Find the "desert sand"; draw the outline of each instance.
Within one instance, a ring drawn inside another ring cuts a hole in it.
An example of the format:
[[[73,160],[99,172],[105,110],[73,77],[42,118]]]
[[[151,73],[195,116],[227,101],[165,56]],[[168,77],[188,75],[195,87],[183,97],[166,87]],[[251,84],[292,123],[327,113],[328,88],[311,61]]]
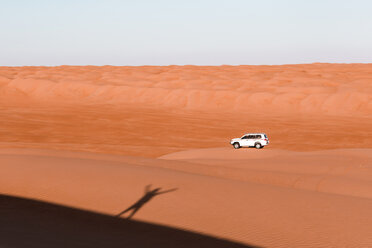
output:
[[[0,246],[11,247],[88,247],[176,247],[333,247],[372,247],[372,64],[308,64],[276,66],[174,66],[115,67],[111,66],[0,67],[0,215],[3,220],[0,229]],[[228,140],[248,132],[264,132],[270,137],[270,145],[262,149],[232,149]],[[131,213],[118,214],[146,196],[146,186],[150,191],[158,187],[163,194],[151,196],[148,201],[143,200],[138,210],[130,220],[126,219]]]

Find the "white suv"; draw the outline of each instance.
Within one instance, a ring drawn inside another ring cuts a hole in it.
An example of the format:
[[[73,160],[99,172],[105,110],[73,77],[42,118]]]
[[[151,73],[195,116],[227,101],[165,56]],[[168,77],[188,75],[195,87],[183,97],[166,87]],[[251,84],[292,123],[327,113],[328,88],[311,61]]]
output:
[[[249,134],[246,134],[240,138],[235,138],[230,141],[230,145],[231,143],[235,149],[239,149],[241,147],[254,147],[258,149],[262,148],[267,145],[269,144],[269,140],[266,134],[262,133],[253,133]]]

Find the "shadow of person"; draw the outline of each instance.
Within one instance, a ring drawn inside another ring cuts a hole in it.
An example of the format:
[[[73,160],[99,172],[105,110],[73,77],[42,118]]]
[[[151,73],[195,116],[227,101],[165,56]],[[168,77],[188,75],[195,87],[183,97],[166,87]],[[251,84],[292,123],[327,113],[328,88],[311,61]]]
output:
[[[137,211],[141,208],[154,197],[158,195],[171,192],[177,190],[177,188],[170,189],[170,190],[161,191],[160,192],[161,188],[156,188],[152,190],[150,189],[151,187],[151,185],[147,185],[145,188],[145,194],[139,200],[129,207],[118,214],[116,217],[119,217],[124,214],[130,211],[132,211],[131,212],[127,218],[128,219],[132,218]]]

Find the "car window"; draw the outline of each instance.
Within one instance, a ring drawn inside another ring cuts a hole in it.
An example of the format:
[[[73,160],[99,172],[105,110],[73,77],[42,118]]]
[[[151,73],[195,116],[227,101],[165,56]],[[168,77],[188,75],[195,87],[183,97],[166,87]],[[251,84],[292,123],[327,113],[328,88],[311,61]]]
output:
[[[244,136],[240,139],[248,139],[248,136]]]
[[[256,135],[256,139],[261,139],[261,135]]]
[[[250,135],[249,134],[248,139],[254,139],[256,137],[254,135]]]

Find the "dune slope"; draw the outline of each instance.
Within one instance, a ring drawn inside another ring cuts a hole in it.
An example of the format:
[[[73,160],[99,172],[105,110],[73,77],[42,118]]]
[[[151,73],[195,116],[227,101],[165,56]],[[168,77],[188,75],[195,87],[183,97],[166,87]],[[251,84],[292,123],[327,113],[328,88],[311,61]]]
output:
[[[223,171],[222,176],[214,175],[216,169],[199,165],[199,173],[195,166],[192,172],[185,164],[179,164],[175,161],[175,168],[164,166],[165,160],[153,159],[145,159],[144,161],[130,162],[131,157],[121,161],[116,157],[104,159],[93,154],[87,159],[84,154],[69,157],[52,155],[24,155],[20,152],[12,154],[4,154],[0,156],[1,168],[3,172],[0,177],[1,193],[32,198],[103,213],[114,216],[130,206],[144,196],[144,186],[152,184],[152,188],[161,187],[162,191],[172,189],[177,190],[157,196],[140,208],[133,218],[136,220],[159,224],[214,236],[243,243],[267,247],[337,247],[341,246],[354,247],[367,247],[371,245],[372,199],[368,197],[357,197],[346,194],[322,193],[310,188],[279,186],[274,179],[287,180],[279,172],[271,171],[271,178],[274,182],[265,181],[258,183],[248,177],[244,181],[230,177],[235,168]],[[354,184],[356,192],[366,186]],[[251,174],[245,171],[246,176]]]

